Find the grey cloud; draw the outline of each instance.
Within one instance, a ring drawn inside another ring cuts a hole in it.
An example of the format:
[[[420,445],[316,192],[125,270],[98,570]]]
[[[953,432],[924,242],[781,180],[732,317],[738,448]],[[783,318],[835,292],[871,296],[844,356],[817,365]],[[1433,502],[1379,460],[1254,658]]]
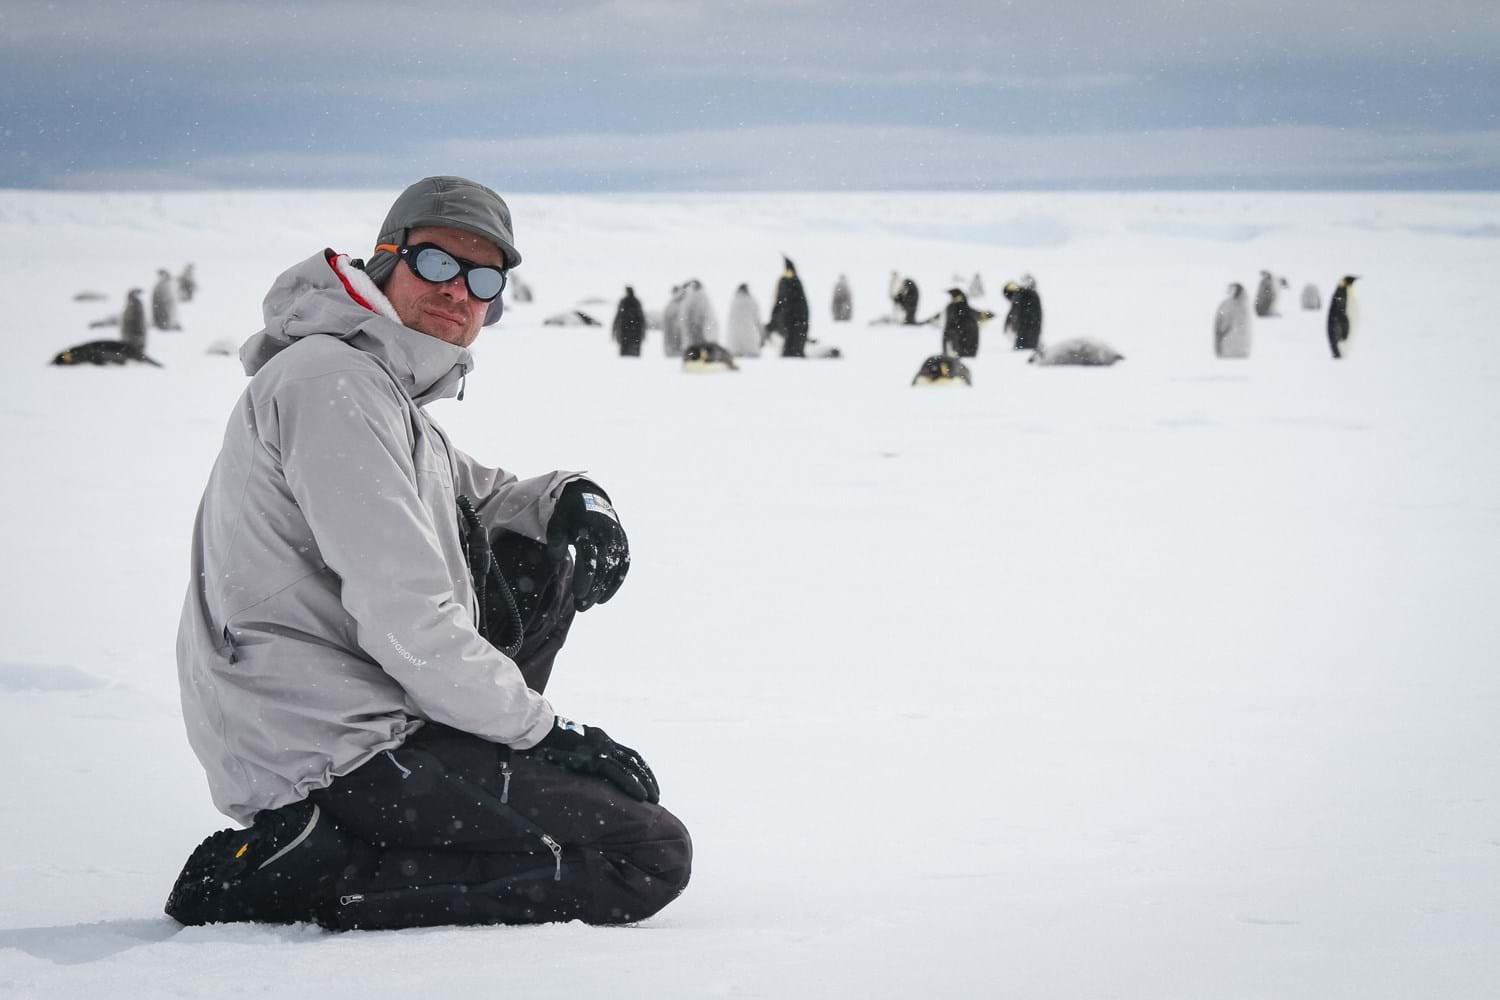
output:
[[[66,186],[85,188],[201,186],[255,187],[295,178],[336,176],[347,185],[391,186],[425,173],[454,171],[482,177],[504,190],[547,190],[559,175],[585,190],[821,190],[1086,187],[1113,184],[1164,186],[1192,178],[1220,187],[1295,186],[1304,179],[1337,176],[1368,181],[1394,176],[1419,178],[1456,170],[1500,172],[1500,132],[1410,134],[1309,127],[1170,130],[1054,136],[999,136],[948,129],[857,127],[771,127],[674,132],[640,137],[611,134],[580,134],[507,140],[453,140],[353,159],[321,153],[285,152],[253,157],[217,157],[201,162],[190,176],[113,170],[71,175]]]
[[[51,7],[0,0],[0,125],[9,156],[0,159],[0,186],[332,185],[394,182],[439,150],[478,156],[486,139],[511,150],[527,183],[541,189],[824,185],[881,187],[1037,184],[1372,183],[1500,187],[1500,171],[1484,151],[1500,121],[1500,4],[1492,0],[1433,0],[1416,12],[1406,0],[1242,0],[1230,5],[1169,0],[933,0],[919,5],[838,0],[569,0],[548,4],[423,1],[162,0],[153,3],[86,0]],[[1154,152],[1170,140],[1189,154],[1159,159]]]

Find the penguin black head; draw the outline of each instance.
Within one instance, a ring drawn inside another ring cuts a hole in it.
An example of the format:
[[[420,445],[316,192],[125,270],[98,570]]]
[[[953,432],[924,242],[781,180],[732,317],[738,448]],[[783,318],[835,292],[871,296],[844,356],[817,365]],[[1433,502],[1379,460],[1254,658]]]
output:
[[[1019,290],[1018,283],[1013,282],[1007,282],[1003,289],[1002,293],[1006,299],[1012,299]]]
[[[1237,298],[1243,295],[1245,291],[1244,286],[1239,283],[1235,282],[1229,285],[1227,290],[1230,298]]]
[[[635,297],[635,292],[633,286],[625,286],[625,296],[631,298]]]
[[[1359,276],[1347,275],[1340,282],[1341,286],[1347,287],[1352,285],[1356,281],[1358,280]]]
[[[797,275],[796,269],[794,264],[790,259],[784,255],[784,277],[796,277]]]
[[[747,283],[741,283],[736,290],[738,294],[739,293],[748,293],[749,289]]]
[[[947,289],[947,292],[952,300],[956,302],[966,302],[966,295],[963,290],[955,287]]]

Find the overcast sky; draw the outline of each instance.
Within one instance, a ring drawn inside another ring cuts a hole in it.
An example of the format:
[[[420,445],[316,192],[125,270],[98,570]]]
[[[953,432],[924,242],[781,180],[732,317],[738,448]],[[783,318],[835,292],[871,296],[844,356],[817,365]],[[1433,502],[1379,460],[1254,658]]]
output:
[[[859,3],[842,0],[622,0],[518,3],[435,0],[288,1],[0,2],[0,187],[155,189],[218,187],[395,187],[425,173],[467,173],[510,191],[615,191],[1083,188],[1500,188],[1500,0],[1241,0],[1017,0]]]

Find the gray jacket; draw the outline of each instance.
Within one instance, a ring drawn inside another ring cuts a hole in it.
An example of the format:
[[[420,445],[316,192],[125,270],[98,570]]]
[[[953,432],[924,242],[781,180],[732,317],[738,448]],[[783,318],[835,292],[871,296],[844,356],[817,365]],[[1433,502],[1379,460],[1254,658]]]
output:
[[[576,475],[558,472],[526,481],[479,464],[453,446],[422,406],[454,393],[472,365],[470,352],[404,327],[370,278],[330,252],[318,254],[280,275],[264,300],[265,329],[245,343],[240,355],[251,380],[232,414],[196,518],[191,555],[193,569],[176,642],[181,696],[189,742],[206,770],[215,806],[244,824],[258,811],[296,801],[401,742],[428,719],[518,747],[531,747],[549,731],[554,713],[547,701],[527,687],[516,665],[475,631],[475,598],[460,540],[454,497],[467,493],[491,531],[502,527],[541,541],[561,487]]]

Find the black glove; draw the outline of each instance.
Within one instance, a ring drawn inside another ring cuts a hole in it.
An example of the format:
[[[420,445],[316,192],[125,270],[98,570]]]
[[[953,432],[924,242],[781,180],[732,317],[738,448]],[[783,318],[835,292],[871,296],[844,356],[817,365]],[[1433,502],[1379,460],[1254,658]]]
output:
[[[546,737],[529,751],[547,761],[565,768],[606,778],[638,800],[659,803],[659,786],[650,768],[636,751],[614,741],[600,728],[580,724],[558,716],[553,727]]]
[[[575,553],[572,588],[577,610],[582,611],[610,600],[622,584],[630,565],[628,540],[606,494],[594,483],[584,478],[567,483],[563,489],[547,527],[549,547],[557,554],[571,544]]]

